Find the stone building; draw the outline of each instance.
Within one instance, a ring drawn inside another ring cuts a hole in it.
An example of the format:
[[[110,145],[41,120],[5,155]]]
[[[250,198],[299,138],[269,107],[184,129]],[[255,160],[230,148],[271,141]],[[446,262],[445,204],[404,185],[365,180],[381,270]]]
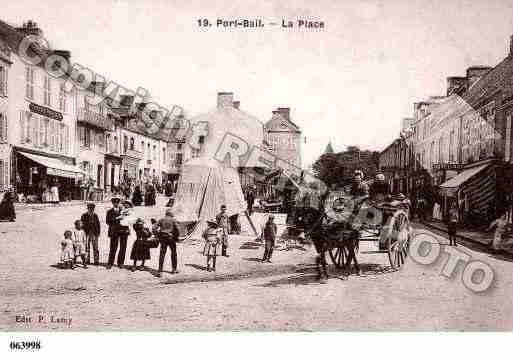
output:
[[[272,111],[272,117],[264,126],[264,140],[268,143],[270,151],[277,157],[290,163],[298,167],[301,167],[301,147],[302,141],[300,128],[290,119],[290,108],[284,108],[280,107],[276,110]]]

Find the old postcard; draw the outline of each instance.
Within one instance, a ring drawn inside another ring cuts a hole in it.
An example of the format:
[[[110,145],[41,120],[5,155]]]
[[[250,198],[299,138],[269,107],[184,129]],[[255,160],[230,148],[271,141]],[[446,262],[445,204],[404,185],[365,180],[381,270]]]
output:
[[[513,1],[368,1],[168,1],[160,0],[50,1],[6,0],[0,7],[0,330],[7,333],[113,331],[177,332],[204,331],[507,331],[513,330],[513,228],[512,224],[513,186]],[[37,351],[42,344],[32,336],[9,341],[9,351]]]

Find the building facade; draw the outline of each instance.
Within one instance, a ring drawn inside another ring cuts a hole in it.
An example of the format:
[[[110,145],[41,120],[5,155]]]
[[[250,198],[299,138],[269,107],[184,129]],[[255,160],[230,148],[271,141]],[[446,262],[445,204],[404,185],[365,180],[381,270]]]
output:
[[[267,142],[269,150],[277,157],[301,168],[301,147],[302,143],[301,130],[290,118],[290,108],[282,108],[280,107],[276,110],[272,111],[272,117],[264,126],[264,141]]]

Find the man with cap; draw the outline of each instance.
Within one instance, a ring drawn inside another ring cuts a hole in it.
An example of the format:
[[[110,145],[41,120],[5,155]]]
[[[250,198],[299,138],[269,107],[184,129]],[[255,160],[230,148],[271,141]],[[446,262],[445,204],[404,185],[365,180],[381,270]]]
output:
[[[227,254],[228,243],[229,223],[229,218],[226,212],[227,207],[225,206],[227,205],[222,205],[220,209],[220,213],[216,216],[216,222],[218,226],[222,229],[222,256],[226,257],[230,257]]]
[[[91,258],[91,245],[93,251],[94,265],[99,265],[99,257],[98,240],[100,233],[100,223],[98,215],[94,212],[95,208],[95,204],[91,202],[87,204],[87,212],[83,213],[81,217],[81,221],[86,235],[86,260],[87,264],[90,264]]]
[[[115,256],[119,245],[119,251],[117,261],[118,266],[121,268],[124,264],[128,235],[126,232],[126,226],[122,226],[120,222],[123,217],[122,210],[120,205],[121,199],[116,196],[111,199],[113,207],[107,211],[106,218],[106,222],[108,226],[108,235],[110,239],[109,256],[107,269],[110,269],[114,263]]]
[[[158,222],[160,244],[159,267],[157,276],[160,277],[163,270],[163,266],[165,257],[167,250],[169,246],[171,254],[172,273],[178,273],[177,268],[177,256],[176,243],[178,239],[179,235],[179,231],[174,218],[174,215],[171,209],[167,209],[166,212],[165,217],[161,218]]]

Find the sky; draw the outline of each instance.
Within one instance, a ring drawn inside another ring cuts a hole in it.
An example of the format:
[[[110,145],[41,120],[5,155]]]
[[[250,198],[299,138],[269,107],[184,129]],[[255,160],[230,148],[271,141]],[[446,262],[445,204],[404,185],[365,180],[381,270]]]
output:
[[[414,102],[436,95],[445,95],[447,76],[464,76],[466,68],[475,65],[495,65],[507,55],[510,38],[513,33],[513,0],[467,1],[462,0],[428,1],[407,0],[283,1],[256,0],[240,1],[105,0],[47,1],[4,0],[0,17],[11,24],[19,24],[29,19],[36,20],[53,49],[70,49],[73,62],[79,63],[128,88],[147,88],[156,102],[171,109],[173,105],[180,105],[191,116],[207,112],[216,106],[216,92],[231,91],[241,103],[241,109],[265,122],[271,118],[271,111],[277,107],[291,107],[291,119],[300,126],[306,139],[303,149],[303,164],[309,165],[323,152],[328,142],[332,142],[335,151],[341,151],[351,144],[363,149],[382,150],[398,135],[402,118],[412,116]],[[324,21],[325,28],[314,30],[268,26],[258,29],[228,29],[215,27],[216,20],[251,19],[261,18],[265,23],[303,20]],[[206,19],[215,24],[211,27],[198,27],[198,19]]]

